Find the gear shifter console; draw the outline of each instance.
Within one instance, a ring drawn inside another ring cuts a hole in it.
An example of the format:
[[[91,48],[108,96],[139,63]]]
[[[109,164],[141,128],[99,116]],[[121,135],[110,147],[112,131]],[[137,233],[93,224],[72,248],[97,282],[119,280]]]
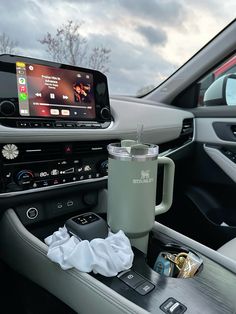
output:
[[[91,212],[87,213],[85,213],[71,218],[66,221],[65,225],[68,231],[71,235],[73,235],[82,240],[88,240],[90,241],[96,238],[106,238],[108,234],[108,227],[106,222],[103,218],[96,214]]]

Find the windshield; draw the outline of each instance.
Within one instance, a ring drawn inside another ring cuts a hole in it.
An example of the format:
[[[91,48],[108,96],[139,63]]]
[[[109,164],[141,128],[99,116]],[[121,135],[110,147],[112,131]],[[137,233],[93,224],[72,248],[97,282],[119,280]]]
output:
[[[236,1],[206,0],[191,1],[183,0],[158,0],[154,1],[140,0],[117,0],[113,1],[93,0],[66,0],[51,1],[41,0],[9,0],[0,2],[1,13],[0,28],[0,52],[16,54],[29,57],[51,60],[63,63],[96,69],[106,74],[108,79],[110,94],[139,96],[146,93],[158,85],[175,71],[234,18],[236,7]]]

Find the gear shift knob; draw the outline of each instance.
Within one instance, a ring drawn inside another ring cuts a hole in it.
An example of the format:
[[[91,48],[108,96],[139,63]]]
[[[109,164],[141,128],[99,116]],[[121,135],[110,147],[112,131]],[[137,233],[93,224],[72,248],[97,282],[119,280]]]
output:
[[[96,238],[106,238],[108,235],[108,227],[106,221],[98,215],[92,212],[88,212],[90,213],[86,213],[75,216],[71,218],[66,221],[65,225],[68,231],[71,235],[73,235],[82,240],[88,240],[90,241]]]

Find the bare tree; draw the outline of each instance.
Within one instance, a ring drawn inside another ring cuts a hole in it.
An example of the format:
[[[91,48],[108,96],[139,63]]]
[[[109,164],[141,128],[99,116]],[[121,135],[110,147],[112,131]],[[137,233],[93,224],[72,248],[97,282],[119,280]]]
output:
[[[88,60],[88,65],[89,67],[100,71],[104,73],[108,73],[109,71],[108,65],[110,57],[110,54],[111,50],[101,46],[102,47],[97,47],[93,48]]]
[[[3,33],[0,34],[0,54],[5,54],[3,53],[11,54],[15,53],[15,49],[17,45],[17,42],[12,40],[11,39],[7,34],[3,32]]]
[[[110,61],[110,54],[111,50],[104,47],[94,47],[91,51],[88,46],[87,39],[83,36],[81,31],[81,27],[84,23],[78,23],[70,20],[66,23],[57,28],[55,36],[48,32],[42,39],[38,41],[43,45],[45,45],[49,54],[54,61],[71,64],[72,65],[84,66],[85,67],[87,66],[97,70],[103,71],[104,73],[109,71],[108,65]]]

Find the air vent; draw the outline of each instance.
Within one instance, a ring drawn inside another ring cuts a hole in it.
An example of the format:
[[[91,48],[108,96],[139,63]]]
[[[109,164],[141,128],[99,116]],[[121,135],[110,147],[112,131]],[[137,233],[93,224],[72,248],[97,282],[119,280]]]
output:
[[[191,118],[189,119],[185,119],[184,118],[181,132],[181,136],[186,135],[193,135],[193,119]]]

